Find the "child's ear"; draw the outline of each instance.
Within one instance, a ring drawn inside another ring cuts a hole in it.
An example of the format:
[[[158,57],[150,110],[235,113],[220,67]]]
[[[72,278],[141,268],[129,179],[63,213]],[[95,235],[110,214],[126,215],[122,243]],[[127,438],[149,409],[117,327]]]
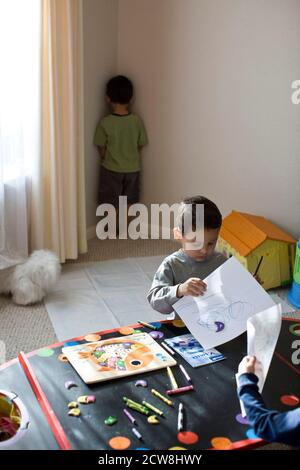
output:
[[[178,227],[174,227],[173,230],[174,239],[177,240],[182,240],[183,236],[182,238],[182,233]]]

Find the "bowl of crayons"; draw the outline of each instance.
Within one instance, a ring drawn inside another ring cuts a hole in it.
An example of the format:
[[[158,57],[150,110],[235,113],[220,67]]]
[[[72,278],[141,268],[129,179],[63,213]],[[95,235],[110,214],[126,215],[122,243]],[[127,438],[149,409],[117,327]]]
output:
[[[18,396],[14,393],[0,390],[0,448],[6,446],[14,444],[18,440],[19,440],[27,429],[29,424],[29,418],[28,413],[24,405]]]

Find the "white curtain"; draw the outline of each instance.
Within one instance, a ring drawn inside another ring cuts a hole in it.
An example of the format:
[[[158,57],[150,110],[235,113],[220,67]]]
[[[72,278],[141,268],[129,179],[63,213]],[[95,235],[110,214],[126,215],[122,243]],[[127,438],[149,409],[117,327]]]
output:
[[[83,131],[83,91],[82,0],[0,0],[0,229],[0,269],[13,264],[26,257],[29,250],[47,248],[56,252],[62,261],[68,258],[77,258],[79,253],[87,251],[85,206]]]
[[[32,163],[40,157],[40,49],[41,45],[40,34],[41,5],[40,0],[0,0],[0,149],[0,269],[14,264],[28,255],[27,183],[30,179],[32,168]]]
[[[31,234],[31,248],[50,248],[58,254],[62,262],[68,258],[75,259],[81,253],[87,251],[86,228],[84,171],[83,119],[84,110],[83,103],[83,78],[82,0],[43,0],[42,42],[42,140],[41,157],[32,177]]]

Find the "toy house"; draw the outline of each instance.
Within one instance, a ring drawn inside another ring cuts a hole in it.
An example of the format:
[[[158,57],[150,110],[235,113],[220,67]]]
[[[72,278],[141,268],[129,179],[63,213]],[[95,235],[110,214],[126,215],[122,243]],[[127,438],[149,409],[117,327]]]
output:
[[[265,289],[288,285],[292,280],[296,241],[291,236],[263,217],[240,212],[236,211],[232,211],[228,216],[224,218],[220,233],[218,247],[227,257],[234,256],[252,273],[254,274],[262,256],[262,260],[258,273]]]

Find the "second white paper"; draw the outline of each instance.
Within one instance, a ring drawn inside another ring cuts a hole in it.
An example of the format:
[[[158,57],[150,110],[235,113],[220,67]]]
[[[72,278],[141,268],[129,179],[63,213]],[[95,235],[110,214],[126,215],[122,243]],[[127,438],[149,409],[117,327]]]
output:
[[[259,391],[262,391],[269,368],[274,352],[280,331],[282,318],[281,309],[281,305],[279,304],[261,312],[248,319],[247,324],[247,333],[248,355],[256,357],[255,373],[259,379],[258,383]]]

